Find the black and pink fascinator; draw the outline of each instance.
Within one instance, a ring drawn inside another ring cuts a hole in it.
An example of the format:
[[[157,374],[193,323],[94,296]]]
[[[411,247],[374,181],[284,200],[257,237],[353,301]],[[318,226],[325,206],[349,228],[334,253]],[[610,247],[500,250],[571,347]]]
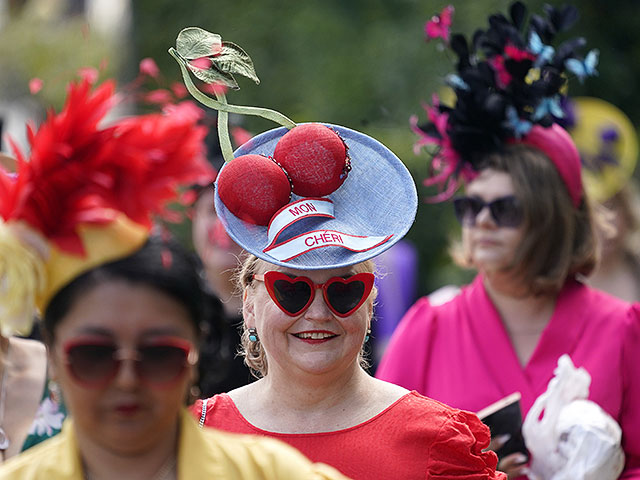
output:
[[[544,6],[544,15],[530,14],[524,4],[518,1],[510,6],[509,17],[498,13],[488,17],[488,28],[476,31],[469,41],[461,34],[449,35],[454,9],[450,6],[426,23],[425,32],[428,40],[440,38],[457,56],[456,71],[446,76],[446,83],[455,93],[455,105],[446,105],[434,94],[431,105],[425,106],[428,121],[420,125],[416,117],[412,118],[412,129],[421,137],[416,143],[416,151],[428,146],[432,156],[431,173],[424,183],[428,186],[437,185],[441,192],[428,200],[436,202],[448,199],[455,193],[461,181],[470,181],[482,167],[483,160],[488,154],[499,151],[508,143],[521,143],[537,148],[547,155],[557,169],[576,207],[580,204],[583,194],[581,179],[580,157],[570,136],[555,122],[564,115],[560,105],[569,77],[577,77],[580,82],[597,72],[598,50],[591,50],[583,56],[579,53],[587,42],[582,38],[572,38],[552,47],[557,35],[569,29],[578,19],[578,10],[571,6],[556,7]]]

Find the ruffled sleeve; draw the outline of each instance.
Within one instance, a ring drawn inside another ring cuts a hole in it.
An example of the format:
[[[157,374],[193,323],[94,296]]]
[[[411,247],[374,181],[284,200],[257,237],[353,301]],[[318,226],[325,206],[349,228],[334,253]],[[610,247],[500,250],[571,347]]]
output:
[[[482,423],[475,414],[463,411],[455,411],[441,427],[431,447],[429,454],[429,479],[437,479],[496,480],[507,480],[506,474],[495,470],[498,462],[496,454],[491,451],[483,451],[490,443],[490,429]]]

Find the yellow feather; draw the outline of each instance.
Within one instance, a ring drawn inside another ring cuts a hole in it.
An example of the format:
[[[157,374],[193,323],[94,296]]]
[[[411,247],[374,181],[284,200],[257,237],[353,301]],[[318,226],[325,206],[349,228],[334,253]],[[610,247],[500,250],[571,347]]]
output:
[[[9,336],[14,334],[27,335],[31,332],[36,311],[35,305],[36,297],[46,286],[46,272],[43,258],[22,242],[11,225],[0,220],[0,335]]]

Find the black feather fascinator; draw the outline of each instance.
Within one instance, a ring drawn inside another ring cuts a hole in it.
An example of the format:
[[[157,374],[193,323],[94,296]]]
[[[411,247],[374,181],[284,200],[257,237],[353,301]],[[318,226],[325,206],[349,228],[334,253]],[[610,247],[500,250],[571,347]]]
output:
[[[583,38],[572,38],[552,47],[556,36],[570,28],[578,18],[578,10],[572,6],[553,7],[548,5],[544,7],[544,15],[530,14],[523,3],[516,1],[510,6],[509,17],[499,13],[489,16],[487,30],[477,30],[469,41],[461,34],[449,36],[449,27],[453,13],[451,5],[427,22],[425,29],[427,40],[441,38],[457,57],[456,71],[446,76],[446,83],[455,93],[455,106],[443,105],[435,94],[431,105],[425,107],[428,119],[426,123],[418,124],[417,116],[412,118],[412,128],[420,137],[416,144],[416,151],[427,145],[432,156],[431,173],[424,185],[438,185],[442,192],[428,201],[440,201],[451,197],[458,187],[459,179],[468,180],[481,168],[482,159],[489,153],[498,151],[508,142],[517,141],[527,136],[534,126],[549,127],[564,115],[560,104],[569,76],[576,76],[581,82],[588,76],[597,74],[598,50],[591,50],[584,57],[579,53],[586,43]]]

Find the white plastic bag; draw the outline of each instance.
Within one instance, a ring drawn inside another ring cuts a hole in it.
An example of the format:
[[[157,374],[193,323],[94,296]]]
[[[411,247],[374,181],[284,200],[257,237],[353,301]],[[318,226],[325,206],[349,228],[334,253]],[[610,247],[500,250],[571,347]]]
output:
[[[576,369],[569,356],[565,354],[559,358],[557,367],[545,393],[537,398],[524,420],[522,429],[527,447],[532,456],[530,479],[546,480],[616,480],[624,467],[624,456],[621,446],[621,430],[616,421],[594,402],[587,400],[591,379],[589,373],[582,368]]]

